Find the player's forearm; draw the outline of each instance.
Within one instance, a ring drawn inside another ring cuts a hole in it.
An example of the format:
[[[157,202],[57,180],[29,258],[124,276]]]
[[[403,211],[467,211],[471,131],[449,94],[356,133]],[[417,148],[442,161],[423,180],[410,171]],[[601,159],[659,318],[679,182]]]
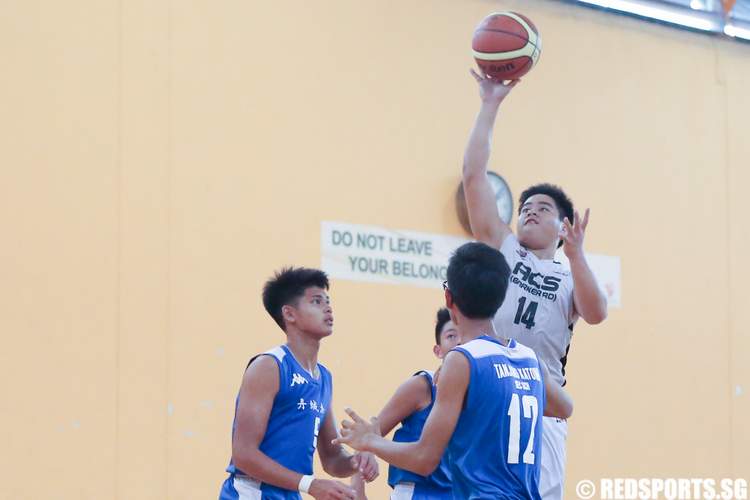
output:
[[[326,458],[321,457],[321,463],[325,472],[334,477],[343,478],[352,476],[357,470],[352,464],[352,456],[346,452],[342,448],[338,454],[332,457]]]
[[[485,175],[490,154],[492,135],[499,107],[499,103],[483,102],[472,130],[465,151],[463,173],[464,179],[477,175]]]
[[[241,454],[233,454],[233,460],[234,466],[247,475],[261,482],[273,485],[287,490],[296,491],[298,487],[302,475],[287,468],[281,465],[269,457],[258,449],[249,450]]]
[[[599,287],[595,277],[587,262],[584,254],[581,251],[580,254],[570,259],[571,271],[574,283],[574,295],[576,308],[578,312],[588,324],[597,324],[602,322],[607,316],[607,301],[606,297]]]
[[[372,438],[366,450],[373,453],[390,464],[402,469],[410,471],[423,476],[426,476],[432,473],[440,463],[441,453],[432,449],[429,445],[421,440],[416,442],[395,442],[382,437],[377,436]]]

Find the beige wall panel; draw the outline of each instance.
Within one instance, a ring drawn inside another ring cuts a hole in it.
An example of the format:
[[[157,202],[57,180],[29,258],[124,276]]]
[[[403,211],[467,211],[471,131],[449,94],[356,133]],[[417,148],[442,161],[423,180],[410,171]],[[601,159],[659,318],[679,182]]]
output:
[[[1,247],[0,328],[4,343],[0,364],[0,392],[3,396],[0,438],[1,498],[101,498],[114,496],[117,357],[116,353],[117,233],[117,16],[116,2],[5,2],[0,9],[0,58],[5,65],[0,85],[0,155],[0,225],[4,234]]]
[[[122,46],[121,115],[121,160],[122,164],[120,205],[121,225],[120,332],[118,348],[119,363],[118,392],[119,400],[117,437],[118,441],[117,482],[119,499],[168,499],[166,478],[168,399],[167,387],[169,318],[169,204],[170,200],[169,175],[169,3],[145,1],[124,1],[121,14]]]
[[[750,65],[748,59],[747,47],[726,44],[721,55],[721,62],[726,84],[727,128],[727,151],[729,160],[726,178],[729,203],[726,217],[730,222],[728,234],[730,271],[729,278],[729,308],[731,313],[729,354],[731,407],[732,473],[734,477],[747,477],[750,470],[750,367],[749,359],[750,343],[746,318],[750,305],[750,295],[745,288],[750,276],[746,263],[748,246],[750,242],[750,223],[745,215],[747,195],[744,188],[750,181],[748,166],[750,155],[750,144],[747,139],[747,117],[750,112],[750,102],[747,91],[750,86]]]

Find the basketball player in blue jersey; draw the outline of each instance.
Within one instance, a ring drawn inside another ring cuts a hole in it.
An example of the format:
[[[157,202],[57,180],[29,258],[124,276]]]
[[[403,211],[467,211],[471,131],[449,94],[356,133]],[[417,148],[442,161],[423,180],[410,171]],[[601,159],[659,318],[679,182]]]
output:
[[[419,439],[414,442],[393,442],[382,437],[377,417],[367,422],[350,409],[346,410],[354,422],[344,421],[337,443],[345,443],[360,451],[371,451],[394,466],[426,476],[437,467],[447,447],[453,488],[453,498],[457,500],[538,499],[539,464],[543,414],[567,418],[572,412],[572,402],[563,389],[552,382],[532,350],[513,340],[499,340],[492,319],[505,297],[510,271],[507,261],[498,250],[479,242],[465,244],[455,251],[448,265],[445,295],[446,303],[462,343],[446,355],[440,371],[435,403]]]
[[[393,439],[398,442],[410,442],[418,440],[422,432],[424,424],[435,402],[436,383],[440,369],[433,373],[426,371],[418,372],[400,386],[378,416],[381,434],[386,435],[401,421],[401,426],[395,433]],[[393,489],[391,500],[449,500],[453,498],[450,474],[446,455],[433,473],[425,477],[394,466],[389,466],[388,483]],[[448,352],[458,344],[458,333],[450,318],[450,312],[442,307],[437,313],[435,329],[435,344],[432,351],[437,358],[442,360]]]
[[[533,349],[549,369],[553,380],[561,386],[565,386],[565,369],[574,326],[579,316],[590,324],[598,324],[607,317],[607,301],[587,263],[583,248],[584,237],[589,217],[588,209],[582,219],[567,196],[559,187],[548,184],[531,186],[521,194],[516,235],[500,218],[487,173],[493,127],[501,103],[517,82],[507,84],[471,71],[479,86],[481,107],[466,147],[463,170],[463,183],[472,233],[476,239],[500,250],[511,268],[511,276],[505,301],[495,317],[495,326],[500,333]],[[544,500],[562,500],[566,455],[567,422],[563,419],[545,418],[540,492]],[[569,269],[553,259],[560,245],[571,264]]]
[[[332,381],[330,372],[317,361],[321,339],[332,334],[333,314],[328,293],[329,283],[326,275],[322,271],[304,268],[289,268],[281,271],[265,284],[262,301],[267,311],[286,334],[287,343],[251,359],[246,369],[237,399],[232,440],[232,457],[226,472],[230,473],[221,490],[219,500],[280,500],[301,499],[299,492],[307,493],[319,500],[356,500],[355,489],[337,481],[321,479],[313,477],[313,454],[317,448],[324,470],[334,477],[348,477],[358,472],[369,482],[378,475],[377,461],[369,452],[350,455],[332,441],[336,436],[336,426],[332,408]]]

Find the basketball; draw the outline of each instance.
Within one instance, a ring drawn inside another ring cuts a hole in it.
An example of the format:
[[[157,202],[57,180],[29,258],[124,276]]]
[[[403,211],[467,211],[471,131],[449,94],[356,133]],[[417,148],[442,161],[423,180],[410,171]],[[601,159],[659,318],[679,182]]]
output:
[[[536,28],[530,19],[520,14],[512,12],[492,13],[483,20],[475,30],[472,42],[473,55],[479,67],[487,75],[498,80],[511,80],[519,78],[529,72],[538,60],[541,52],[541,38]]]

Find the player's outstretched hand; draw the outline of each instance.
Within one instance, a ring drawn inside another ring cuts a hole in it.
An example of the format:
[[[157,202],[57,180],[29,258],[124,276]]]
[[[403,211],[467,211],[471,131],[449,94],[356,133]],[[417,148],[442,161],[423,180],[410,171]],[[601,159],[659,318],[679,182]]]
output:
[[[583,219],[581,219],[578,211],[574,211],[574,222],[572,226],[567,217],[563,220],[563,226],[561,229],[561,236],[564,242],[563,250],[568,259],[574,258],[583,253],[583,245],[586,228],[588,224],[590,210],[586,209]]]
[[[340,482],[331,480],[319,479],[314,479],[310,485],[308,493],[317,500],[358,500],[354,489]]]
[[[487,75],[478,73],[472,68],[470,72],[479,85],[480,97],[483,102],[489,102],[498,104],[510,93],[511,89],[517,85],[521,79],[511,80],[507,85],[504,81],[495,79]]]
[[[369,441],[374,438],[380,437],[379,433],[380,429],[378,421],[376,417],[372,417],[369,423],[366,421],[350,408],[346,408],[345,411],[353,421],[344,420],[339,433],[339,437],[333,440],[333,444],[345,444],[359,451],[367,451]]]
[[[359,452],[352,457],[352,466],[360,473],[366,482],[371,482],[379,476],[379,466],[374,454],[367,452]]]

